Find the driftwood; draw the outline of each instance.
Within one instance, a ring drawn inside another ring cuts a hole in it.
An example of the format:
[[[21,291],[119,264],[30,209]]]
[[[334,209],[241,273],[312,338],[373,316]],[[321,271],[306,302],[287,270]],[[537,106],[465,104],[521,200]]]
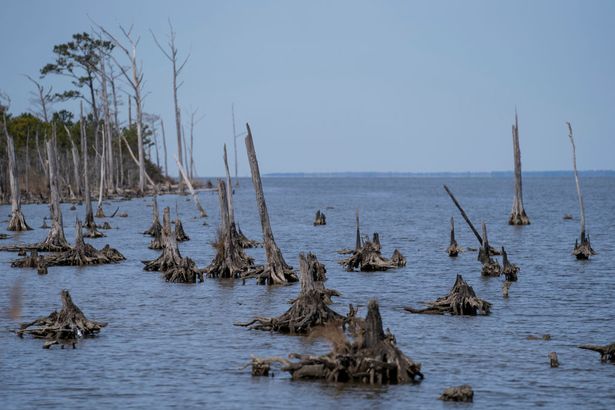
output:
[[[491,247],[488,241],[486,224],[482,222],[482,229],[483,233],[482,244],[478,254],[478,260],[482,263],[481,274],[483,276],[491,276],[489,277],[498,276],[501,274],[501,268],[497,260],[491,258]]]
[[[331,352],[321,356],[304,355],[292,353],[289,357],[298,361],[294,361],[278,358],[268,359],[257,359],[261,362],[279,362],[283,364],[282,370],[290,373],[293,380],[308,379],[321,379],[330,382],[356,382],[374,384],[395,384],[422,381],[421,365],[414,362],[397,348],[394,335],[383,330],[382,321],[377,301],[371,300],[368,305],[368,312],[364,323],[362,335],[351,341],[347,340],[340,327],[328,327],[325,335],[332,343],[333,347]]]
[[[477,297],[472,287],[464,281],[461,275],[457,275],[454,285],[447,295],[440,298],[432,302],[426,302],[427,308],[423,309],[415,309],[411,307],[405,307],[404,309],[412,313],[431,314],[472,315],[470,316],[481,315],[489,315],[491,304]]]
[[[152,224],[149,229],[142,233],[145,235],[149,235],[155,237],[161,235],[162,227],[159,220],[159,213],[158,208],[157,197],[155,194],[152,198]]]
[[[503,246],[501,251],[503,260],[502,265],[502,273],[505,277],[505,281],[512,282],[517,281],[517,274],[519,270],[518,266],[509,262],[507,254]]]
[[[314,226],[325,225],[326,225],[326,217],[324,213],[319,210],[318,209],[315,216],[314,225]]]
[[[144,270],[149,271],[160,271],[166,281],[177,283],[194,283],[203,281],[203,274],[196,267],[196,265],[192,259],[182,257],[178,248],[175,233],[171,231],[170,214],[169,207],[165,207],[163,211],[163,223],[161,236],[162,246],[162,254],[154,260],[148,261],[142,261],[145,265]]]
[[[615,343],[611,343],[613,344],[603,346],[597,345],[590,345],[588,344],[579,346],[579,348],[593,351],[597,352],[601,354],[601,362],[606,362],[615,363]]]
[[[567,124],[569,132],[569,138],[572,146],[573,160],[573,166],[577,192],[580,211],[580,242],[576,239],[574,249],[572,253],[577,259],[582,260],[590,259],[589,257],[596,254],[591,246],[589,235],[586,234],[584,202],[580,186],[576,163],[576,149],[571,125],[568,121]]]
[[[474,393],[472,388],[469,384],[465,384],[460,386],[446,388],[443,392],[439,398],[439,400],[447,401],[460,402],[473,402],[473,397]]]
[[[318,262],[313,255],[308,259],[303,253],[299,255],[301,275],[300,279],[301,289],[298,297],[292,301],[291,307],[282,316],[270,318],[258,317],[247,323],[241,323],[236,325],[258,330],[273,331],[291,334],[309,334],[314,328],[331,324],[341,327],[343,323],[344,317],[328,307],[329,295],[322,282],[314,282],[314,269],[318,270]]]
[[[8,164],[8,170],[11,194],[11,215],[7,229],[9,231],[26,231],[31,229],[26,222],[23,214],[21,211],[21,201],[19,184],[17,172],[17,165],[15,157],[15,152],[13,139],[8,132],[6,120],[6,116],[3,117],[4,132],[6,137]]]
[[[518,118],[515,110],[515,123],[512,127],[513,154],[514,158],[514,196],[512,210],[508,223],[511,225],[527,225],[531,223],[525,211],[523,203],[522,183],[521,158],[519,139]]]
[[[450,224],[450,243],[447,252],[450,257],[454,257],[458,256],[459,252],[459,248],[457,242],[455,238],[455,234],[454,221],[453,217],[451,217]]]
[[[239,237],[229,211],[229,202],[227,196],[227,186],[221,179],[218,184],[218,189],[220,209],[220,224],[217,241],[213,245],[216,250],[216,255],[211,263],[205,270],[209,277],[220,278],[238,278],[243,275],[252,273],[252,271],[259,268],[254,266],[254,259],[245,254],[239,242]],[[264,268],[260,266],[260,271]]]
[[[267,261],[262,272],[253,272],[243,277],[256,277],[259,284],[277,285],[292,282],[296,282],[298,279],[291,266],[286,263],[280,250],[275,241],[271,227],[260,176],[260,172],[250,128],[246,123],[247,131],[247,135],[245,139],[246,148],[251,171],[253,185],[255,190],[256,198],[263,235],[263,242]]]
[[[21,324],[20,329],[16,331],[17,335],[21,337],[25,334],[29,334],[36,338],[46,339],[43,348],[47,349],[56,344],[66,344],[70,345],[74,348],[79,339],[83,337],[91,337],[99,333],[101,329],[107,325],[107,323],[88,320],[82,312],[73,302],[68,290],[62,290],[61,297],[63,306],[61,310],[52,312],[49,316],[39,318],[31,322]]]

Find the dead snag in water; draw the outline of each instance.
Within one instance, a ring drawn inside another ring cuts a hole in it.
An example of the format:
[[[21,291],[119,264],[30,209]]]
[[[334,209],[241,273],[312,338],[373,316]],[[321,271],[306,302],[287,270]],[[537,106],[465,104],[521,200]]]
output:
[[[158,208],[157,197],[155,194],[152,198],[152,224],[149,229],[143,232],[144,235],[149,235],[155,237],[161,233],[162,227],[159,220],[159,213]]]
[[[106,216],[103,209],[102,204],[99,204],[97,208],[97,211],[95,215],[96,218],[106,218]]]
[[[169,207],[165,207],[163,211],[163,223],[161,236],[162,246],[162,254],[154,260],[142,262],[145,264],[144,270],[149,271],[158,271],[162,273],[166,281],[177,283],[194,283],[203,281],[203,274],[198,271],[194,262],[189,258],[182,257],[178,248],[174,232],[172,232],[170,220],[170,211]]]
[[[176,216],[175,225],[175,229],[176,241],[181,242],[187,241],[191,238],[186,234],[184,230],[183,225],[179,217],[179,215]]]
[[[481,315],[489,315],[491,304],[477,297],[472,287],[458,274],[455,281],[454,285],[447,295],[440,298],[432,302],[426,302],[427,308],[423,309],[415,309],[411,307],[405,307],[404,309],[412,313],[431,314],[472,315],[470,316]]]
[[[314,226],[325,225],[326,225],[326,217],[324,213],[319,210],[318,209],[315,216],[314,225]]]
[[[397,348],[394,336],[389,332],[384,332],[378,304],[375,300],[371,300],[368,305],[368,310],[362,335],[356,338],[352,342],[347,339],[340,327],[327,327],[324,336],[328,338],[333,346],[330,353],[320,356],[304,355],[293,353],[288,356],[299,361],[284,363],[282,370],[290,373],[293,380],[308,379],[322,379],[328,382],[356,382],[374,384],[395,384],[422,381],[421,365],[414,362]]]
[[[548,356],[550,361],[550,366],[551,368],[555,368],[559,367],[559,363],[557,353],[555,352],[550,352]]]
[[[227,187],[223,181],[218,181],[218,189],[220,209],[220,224],[217,241],[213,245],[217,252],[215,257],[211,263],[205,270],[209,277],[220,278],[239,278],[241,275],[256,269],[253,259],[244,253],[243,249],[239,243],[239,239],[229,212],[229,202],[227,198]]]
[[[101,229],[105,230],[109,230],[113,229],[109,222],[107,221],[105,221],[101,227]]]
[[[512,283],[511,281],[505,280],[502,284],[502,294],[504,298],[508,298],[509,296],[509,289]]]
[[[272,318],[258,317],[247,323],[240,323],[236,325],[258,330],[275,331],[280,333],[297,334],[309,334],[315,327],[333,324],[342,327],[344,317],[331,309],[327,306],[329,297],[324,286],[318,286],[313,277],[313,272],[310,272],[310,261],[314,267],[314,260],[309,261],[303,253],[299,255],[301,273],[300,278],[301,289],[298,297],[292,301],[291,307],[281,316]]]
[[[613,344],[603,346],[597,345],[589,345],[589,344],[578,346],[579,348],[593,351],[597,352],[601,354],[601,362],[607,362],[615,363],[615,343],[611,343]]]
[[[46,339],[43,348],[47,349],[55,344],[70,345],[74,348],[79,339],[83,337],[91,337],[97,334],[107,323],[88,320],[82,312],[73,302],[68,290],[62,290],[61,297],[63,306],[61,310],[52,312],[49,316],[40,318],[28,323],[22,323],[16,333],[20,338],[25,334],[29,334],[36,338]]]
[[[473,402],[473,397],[474,393],[471,386],[466,384],[459,386],[446,388],[443,392],[439,398],[439,400],[447,401],[460,402]]]
[[[244,277],[256,276],[258,284],[263,284],[274,285],[285,284],[291,282],[296,282],[298,279],[291,266],[286,263],[280,250],[275,241],[271,227],[263,190],[262,185],[259,168],[250,127],[246,123],[247,131],[247,135],[245,141],[252,177],[263,235],[263,241],[267,260],[263,271],[259,273],[252,273]]]
[[[580,244],[578,239],[575,242],[575,246],[572,254],[578,259],[583,260],[589,259],[589,257],[596,254],[592,248],[590,242],[589,235],[586,235],[584,202],[581,192],[576,163],[576,149],[571,125],[568,121],[567,124],[569,132],[569,138],[572,146],[573,160],[573,167],[579,204],[580,212]]]
[[[509,262],[507,254],[503,246],[501,251],[503,259],[502,270],[502,274],[505,275],[505,280],[511,282],[517,281],[517,274],[519,270],[518,266]]]
[[[17,165],[15,157],[15,152],[13,138],[9,135],[6,122],[6,116],[3,115],[4,132],[6,137],[8,164],[8,170],[11,195],[11,215],[7,229],[9,231],[27,231],[33,229],[29,227],[21,210],[21,201],[19,184],[17,172]]]
[[[515,112],[515,123],[512,127],[513,154],[514,158],[514,196],[512,210],[508,223],[511,225],[529,225],[530,221],[525,211],[523,203],[522,182],[521,161],[521,157],[519,139],[518,119],[516,109]]]
[[[489,277],[498,276],[501,274],[501,268],[497,260],[491,258],[491,247],[488,241],[486,224],[482,222],[482,228],[483,234],[482,245],[479,250],[478,259],[482,264],[481,273],[482,276],[491,276]]]
[[[451,218],[450,223],[450,243],[447,252],[450,257],[454,257],[458,256],[459,250],[457,242],[455,238],[454,220],[452,216]]]

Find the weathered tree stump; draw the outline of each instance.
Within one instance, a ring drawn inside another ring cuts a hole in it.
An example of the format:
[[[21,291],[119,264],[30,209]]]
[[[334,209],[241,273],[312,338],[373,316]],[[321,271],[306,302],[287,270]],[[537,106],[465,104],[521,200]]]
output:
[[[505,277],[505,281],[512,282],[517,281],[517,274],[519,270],[518,266],[509,262],[507,254],[503,246],[501,250],[503,260],[502,267],[502,273]]]
[[[181,242],[187,241],[191,238],[186,234],[184,230],[183,225],[179,217],[179,215],[176,216],[175,225],[175,229],[176,241]]]
[[[280,250],[275,241],[271,227],[263,190],[262,185],[259,168],[250,127],[246,123],[247,131],[247,135],[245,141],[252,177],[263,235],[263,241],[267,260],[262,272],[255,272],[243,277],[245,278],[256,276],[258,284],[279,285],[297,281],[298,279],[291,266],[286,263]]]
[[[590,345],[588,344],[579,346],[579,348],[593,351],[597,352],[601,354],[601,362],[606,362],[615,363],[615,343],[611,343],[613,344],[603,346],[597,345]]]
[[[431,314],[472,315],[470,316],[481,315],[489,315],[491,304],[477,297],[472,287],[458,274],[455,281],[454,285],[447,295],[439,298],[436,301],[424,303],[429,307],[422,309],[415,309],[411,307],[405,307],[404,309],[412,313]]]
[[[105,221],[101,227],[101,229],[105,230],[109,230],[113,229],[109,222],[107,221]]]
[[[482,263],[481,274],[483,276],[493,277],[501,275],[501,268],[497,260],[491,258],[491,247],[488,241],[486,224],[482,222],[482,229],[483,233],[482,244],[481,248],[479,249],[478,260]]]
[[[321,356],[304,355],[292,353],[288,356],[295,361],[277,358],[263,360],[271,363],[280,361],[283,365],[282,370],[290,373],[293,380],[308,379],[322,379],[328,382],[354,382],[374,384],[395,384],[422,381],[421,365],[414,362],[397,348],[394,337],[390,332],[384,333],[378,303],[373,300],[368,303],[368,311],[364,325],[363,334],[352,342],[347,340],[341,328],[335,327],[327,328],[326,337],[331,341],[333,348],[331,352]]]
[[[502,294],[504,298],[508,298],[509,296],[509,289],[512,284],[512,282],[505,280],[502,284]]]
[[[298,297],[292,303],[290,309],[279,317],[270,318],[258,317],[247,323],[240,323],[236,325],[258,330],[273,331],[290,334],[309,334],[314,328],[331,324],[341,327],[345,318],[327,306],[331,293],[327,292],[322,282],[315,282],[314,277],[319,268],[319,263],[314,256],[307,258],[303,253],[299,255],[301,275],[300,279],[301,289]]]
[[[459,386],[446,388],[443,392],[439,398],[439,400],[447,401],[460,402],[473,402],[473,395],[474,395],[472,387],[467,384]]]
[[[8,169],[11,197],[11,215],[7,229],[9,231],[27,231],[33,229],[29,227],[21,210],[21,200],[18,175],[17,174],[17,163],[15,157],[15,151],[13,137],[8,133],[6,116],[3,113],[3,119],[4,131],[6,138],[7,147]]]
[[[512,210],[508,223],[511,225],[529,225],[530,221],[525,211],[523,203],[522,181],[521,162],[521,157],[519,140],[518,117],[515,109],[515,123],[512,127],[513,154],[514,158],[514,196]]]
[[[142,233],[145,235],[149,235],[155,237],[161,233],[162,227],[159,220],[159,214],[157,201],[157,197],[155,194],[152,198],[152,224],[149,229]]]
[[[25,334],[29,334],[36,338],[46,339],[43,348],[49,349],[54,344],[70,345],[74,348],[79,339],[83,337],[91,337],[99,333],[101,329],[107,325],[107,323],[88,320],[82,312],[73,302],[68,290],[62,290],[61,297],[63,306],[61,310],[52,312],[49,316],[40,318],[28,323],[24,323],[20,325],[20,329],[16,331],[17,335],[21,337]]]
[[[102,205],[98,205],[97,210],[95,216],[97,218],[106,218],[106,216],[103,208]]]
[[[559,367],[559,363],[557,353],[555,352],[550,352],[549,354],[550,366],[551,368],[555,368]]]
[[[451,217],[450,224],[450,243],[447,252],[450,257],[457,257],[459,253],[459,248],[457,242],[455,238],[455,234],[454,221],[453,217]]]
[[[325,225],[326,225],[326,217],[324,213],[319,210],[318,209],[315,216],[314,225],[314,226]]]

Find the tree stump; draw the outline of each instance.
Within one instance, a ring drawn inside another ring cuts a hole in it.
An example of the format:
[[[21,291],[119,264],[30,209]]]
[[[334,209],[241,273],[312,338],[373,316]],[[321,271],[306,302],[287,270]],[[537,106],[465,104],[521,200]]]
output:
[[[502,273],[505,277],[505,281],[512,282],[517,281],[517,274],[519,270],[519,266],[509,263],[508,256],[503,246],[501,250],[503,260]]]
[[[103,208],[102,205],[98,205],[97,210],[95,216],[97,218],[105,218],[106,216]]]
[[[145,235],[149,235],[155,237],[161,234],[162,227],[159,220],[159,214],[157,201],[157,197],[155,194],[152,198],[152,224],[149,229],[142,233]]]
[[[9,231],[27,231],[33,229],[28,226],[25,220],[25,218],[21,211],[21,201],[19,183],[17,172],[17,163],[15,157],[15,150],[12,136],[8,133],[6,116],[4,114],[3,122],[7,145],[8,170],[11,195],[11,215],[7,229]]]
[[[491,247],[488,241],[486,224],[482,222],[482,229],[483,233],[482,244],[481,248],[479,249],[478,260],[482,263],[481,274],[482,276],[495,277],[501,275],[501,268],[497,260],[491,258]]]
[[[325,225],[326,225],[326,215],[319,210],[316,213],[314,222],[314,226]]]
[[[415,309],[411,307],[405,307],[404,309],[412,313],[431,314],[472,315],[470,316],[481,315],[489,315],[491,304],[477,297],[472,287],[458,274],[455,281],[454,285],[447,295],[439,298],[436,301],[424,303],[429,307],[422,309]]]
[[[611,343],[613,344],[603,346],[597,345],[590,345],[588,344],[579,346],[579,348],[593,351],[597,352],[601,354],[601,362],[606,362],[615,363],[615,343]]]
[[[175,229],[176,241],[181,242],[187,241],[191,238],[186,234],[184,230],[183,225],[177,214],[175,222]]]
[[[439,399],[444,401],[463,402],[473,402],[473,391],[471,385],[466,384],[459,386],[446,388],[443,392]]]
[[[450,257],[457,257],[459,253],[459,250],[457,242],[455,238],[455,234],[454,221],[453,217],[451,217],[450,224],[450,243],[447,252]]]
[[[551,368],[555,368],[559,367],[559,363],[557,353],[555,352],[550,352],[549,354],[550,366]]]
[[[308,334],[315,328],[320,326],[331,325],[342,327],[344,317],[328,307],[330,293],[325,289],[321,282],[315,282],[314,277],[319,269],[319,263],[315,257],[306,257],[303,253],[299,255],[301,275],[300,279],[301,289],[298,297],[292,301],[291,307],[281,316],[272,318],[258,317],[247,323],[240,323],[236,325],[258,330],[273,331],[288,334]]]
[[[49,316],[40,318],[28,323],[24,323],[20,325],[20,329],[15,333],[22,338],[24,334],[29,334],[36,338],[45,339],[44,348],[48,349],[55,344],[68,344],[74,347],[80,338],[85,337],[91,337],[99,333],[101,329],[107,325],[107,323],[88,320],[82,312],[73,302],[68,290],[62,290],[61,297],[63,306],[61,310],[52,312]]]
[[[523,203],[522,182],[521,161],[521,157],[519,139],[518,118],[515,110],[515,123],[512,127],[513,154],[514,158],[514,196],[512,210],[508,223],[511,225],[529,225],[530,221],[525,211]]]

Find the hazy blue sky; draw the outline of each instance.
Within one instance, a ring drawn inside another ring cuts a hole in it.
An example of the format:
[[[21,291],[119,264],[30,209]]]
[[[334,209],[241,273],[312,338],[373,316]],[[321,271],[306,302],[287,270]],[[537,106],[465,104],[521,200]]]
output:
[[[511,130],[515,105],[519,110],[522,157],[525,170],[571,169],[571,157],[565,121],[570,121],[575,129],[579,169],[614,169],[615,161],[615,1],[202,1],[4,1],[0,15],[1,46],[0,89],[12,96],[12,112],[28,111],[31,86],[22,74],[36,75],[43,65],[52,60],[52,45],[69,40],[72,33],[90,30],[90,18],[116,32],[119,25],[131,25],[142,35],[139,52],[144,64],[147,95],[145,110],[163,116],[169,140],[174,141],[170,66],[155,45],[149,33],[150,28],[163,39],[167,30],[167,16],[174,22],[180,54],[191,52],[179,97],[185,111],[196,108],[207,115],[197,126],[196,158],[200,175],[222,174],[222,143],[232,144],[231,103],[235,102],[237,123],[251,122],[262,172],[341,171],[479,171],[512,169]],[[240,139],[240,175],[248,175],[244,144]],[[54,80],[56,90],[63,87],[58,78]]]

